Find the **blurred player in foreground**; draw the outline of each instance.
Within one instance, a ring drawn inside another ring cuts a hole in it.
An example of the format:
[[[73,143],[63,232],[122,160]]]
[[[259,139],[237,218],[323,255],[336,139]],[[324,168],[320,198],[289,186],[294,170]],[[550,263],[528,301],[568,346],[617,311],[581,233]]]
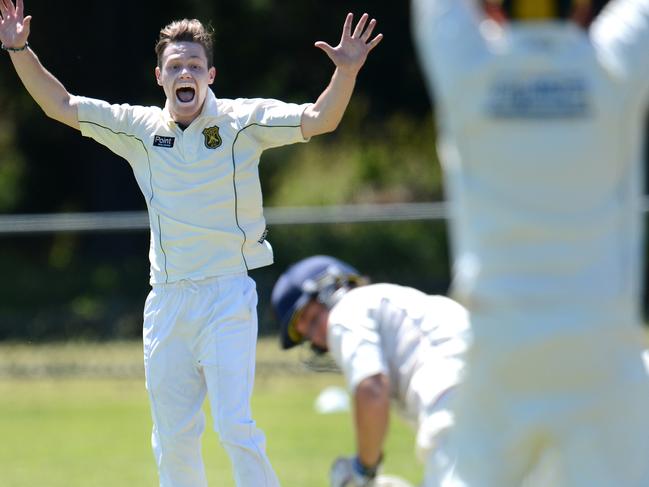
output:
[[[339,46],[316,42],[337,66],[330,83],[315,103],[298,105],[263,99],[217,99],[209,87],[215,80],[211,35],[198,20],[175,21],[161,30],[156,49],[158,60],[154,76],[166,95],[165,108],[109,104],[99,100],[71,95],[41,64],[28,44],[31,17],[23,14],[23,1],[0,0],[0,39],[26,89],[48,116],[82,132],[128,160],[147,202],[151,228],[151,290],[144,311],[144,363],[154,425],[152,442],[162,487],[203,487],[207,485],[201,454],[201,437],[205,424],[202,404],[208,395],[216,429],[231,460],[237,487],[273,487],[279,484],[265,452],[265,437],[251,418],[250,401],[253,386],[257,329],[257,291],[247,270],[272,263],[272,251],[267,241],[257,169],[261,152],[268,148],[305,141],[310,137],[334,130],[342,118],[354,88],[356,76],[370,52],[383,36],[371,37],[376,21],[364,14],[353,29],[353,15],[347,16]]]
[[[551,487],[645,487],[649,485],[649,380],[641,359],[643,336],[640,300],[643,243],[642,184],[643,125],[649,97],[649,0],[612,0],[592,24],[589,1],[515,0],[483,3],[477,0],[413,0],[412,23],[421,62],[434,101],[439,130],[438,145],[451,212],[454,285],[453,296],[468,309],[474,341],[467,355],[466,377],[454,403],[455,423],[447,443],[458,463],[439,466],[446,473],[442,486],[519,487],[538,464],[551,465],[557,477]]]
[[[428,469],[428,459],[434,450],[443,455],[443,434],[453,422],[446,406],[460,377],[463,365],[462,355],[468,339],[467,316],[463,307],[444,296],[429,296],[415,289],[387,283],[371,284],[349,265],[330,256],[314,256],[295,263],[280,276],[273,289],[271,303],[280,326],[282,348],[287,349],[306,341],[317,351],[328,351],[342,370],[353,397],[353,414],[358,454],[354,457],[337,459],[331,469],[331,487],[354,487],[388,485],[377,473],[383,457],[383,445],[388,429],[390,402],[394,401],[400,411],[417,429],[417,448],[419,458],[426,463],[425,487],[438,485],[433,471]]]

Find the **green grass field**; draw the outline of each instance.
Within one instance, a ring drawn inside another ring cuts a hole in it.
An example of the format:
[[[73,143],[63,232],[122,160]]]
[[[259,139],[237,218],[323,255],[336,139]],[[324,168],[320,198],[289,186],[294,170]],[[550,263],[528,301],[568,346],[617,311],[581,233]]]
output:
[[[141,347],[137,342],[105,345],[73,344],[52,346],[0,345],[0,487],[154,487],[158,483],[150,445],[151,422],[141,369]],[[253,402],[254,417],[267,436],[269,454],[282,483],[286,487],[326,487],[328,467],[335,456],[354,453],[354,443],[349,412],[324,415],[316,413],[313,406],[315,399],[325,386],[343,384],[342,375],[306,371],[299,360],[300,352],[279,354],[274,341],[262,340],[259,347],[257,380]],[[386,453],[385,472],[399,475],[415,483],[421,479],[421,468],[414,459],[414,433],[397,417],[393,417]],[[203,453],[210,485],[217,487],[233,487],[228,458],[221,447],[209,421],[203,444]]]

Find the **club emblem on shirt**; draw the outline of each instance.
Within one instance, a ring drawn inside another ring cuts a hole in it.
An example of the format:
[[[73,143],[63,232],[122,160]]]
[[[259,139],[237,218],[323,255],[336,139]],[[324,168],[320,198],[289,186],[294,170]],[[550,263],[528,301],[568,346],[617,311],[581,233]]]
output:
[[[219,134],[219,128],[220,127],[216,126],[205,128],[202,132],[205,138],[204,143],[205,141],[205,146],[209,149],[215,149],[221,146],[222,142],[221,136]]]

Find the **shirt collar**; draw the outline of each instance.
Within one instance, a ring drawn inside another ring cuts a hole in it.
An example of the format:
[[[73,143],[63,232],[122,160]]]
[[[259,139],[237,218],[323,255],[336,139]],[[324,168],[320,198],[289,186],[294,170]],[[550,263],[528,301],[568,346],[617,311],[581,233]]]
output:
[[[194,121],[207,116],[215,116],[218,111],[218,105],[216,97],[211,89],[208,88],[206,96],[201,111],[197,117]],[[169,102],[170,101],[166,100],[165,105],[162,112],[164,121],[168,127],[175,127],[177,124],[173,119],[169,110]]]

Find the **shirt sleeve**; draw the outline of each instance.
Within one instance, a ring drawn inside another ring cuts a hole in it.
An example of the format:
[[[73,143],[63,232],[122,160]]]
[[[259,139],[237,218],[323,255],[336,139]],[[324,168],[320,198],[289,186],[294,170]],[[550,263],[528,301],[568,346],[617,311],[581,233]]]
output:
[[[302,104],[286,103],[278,100],[270,99],[240,99],[239,104],[239,118],[242,132],[257,143],[262,150],[300,142],[307,142],[302,133],[301,123],[302,115],[306,108],[312,104]]]
[[[412,0],[412,30],[420,64],[428,82],[431,93],[434,84],[435,89],[445,91],[466,75],[468,66],[475,60],[479,59],[487,50],[486,42],[481,32],[481,24],[485,18],[484,10],[473,0]]]
[[[146,116],[146,107],[136,107],[124,104],[120,105],[110,104],[104,101],[91,98],[76,96],[80,128],[82,135],[91,138],[110,149],[114,153],[126,159],[132,164],[142,152],[146,152],[146,145],[138,128]]]
[[[369,377],[379,374],[388,374],[388,368],[381,347],[380,336],[376,327],[376,323],[368,317],[359,316],[359,314],[343,315],[334,308],[330,314],[328,328],[328,339],[329,351],[338,365],[343,371],[349,390],[353,393],[360,382]]]
[[[593,43],[605,62],[609,65],[635,88],[642,92],[646,98],[649,93],[649,0],[612,0],[600,14],[591,27],[591,36]]]

